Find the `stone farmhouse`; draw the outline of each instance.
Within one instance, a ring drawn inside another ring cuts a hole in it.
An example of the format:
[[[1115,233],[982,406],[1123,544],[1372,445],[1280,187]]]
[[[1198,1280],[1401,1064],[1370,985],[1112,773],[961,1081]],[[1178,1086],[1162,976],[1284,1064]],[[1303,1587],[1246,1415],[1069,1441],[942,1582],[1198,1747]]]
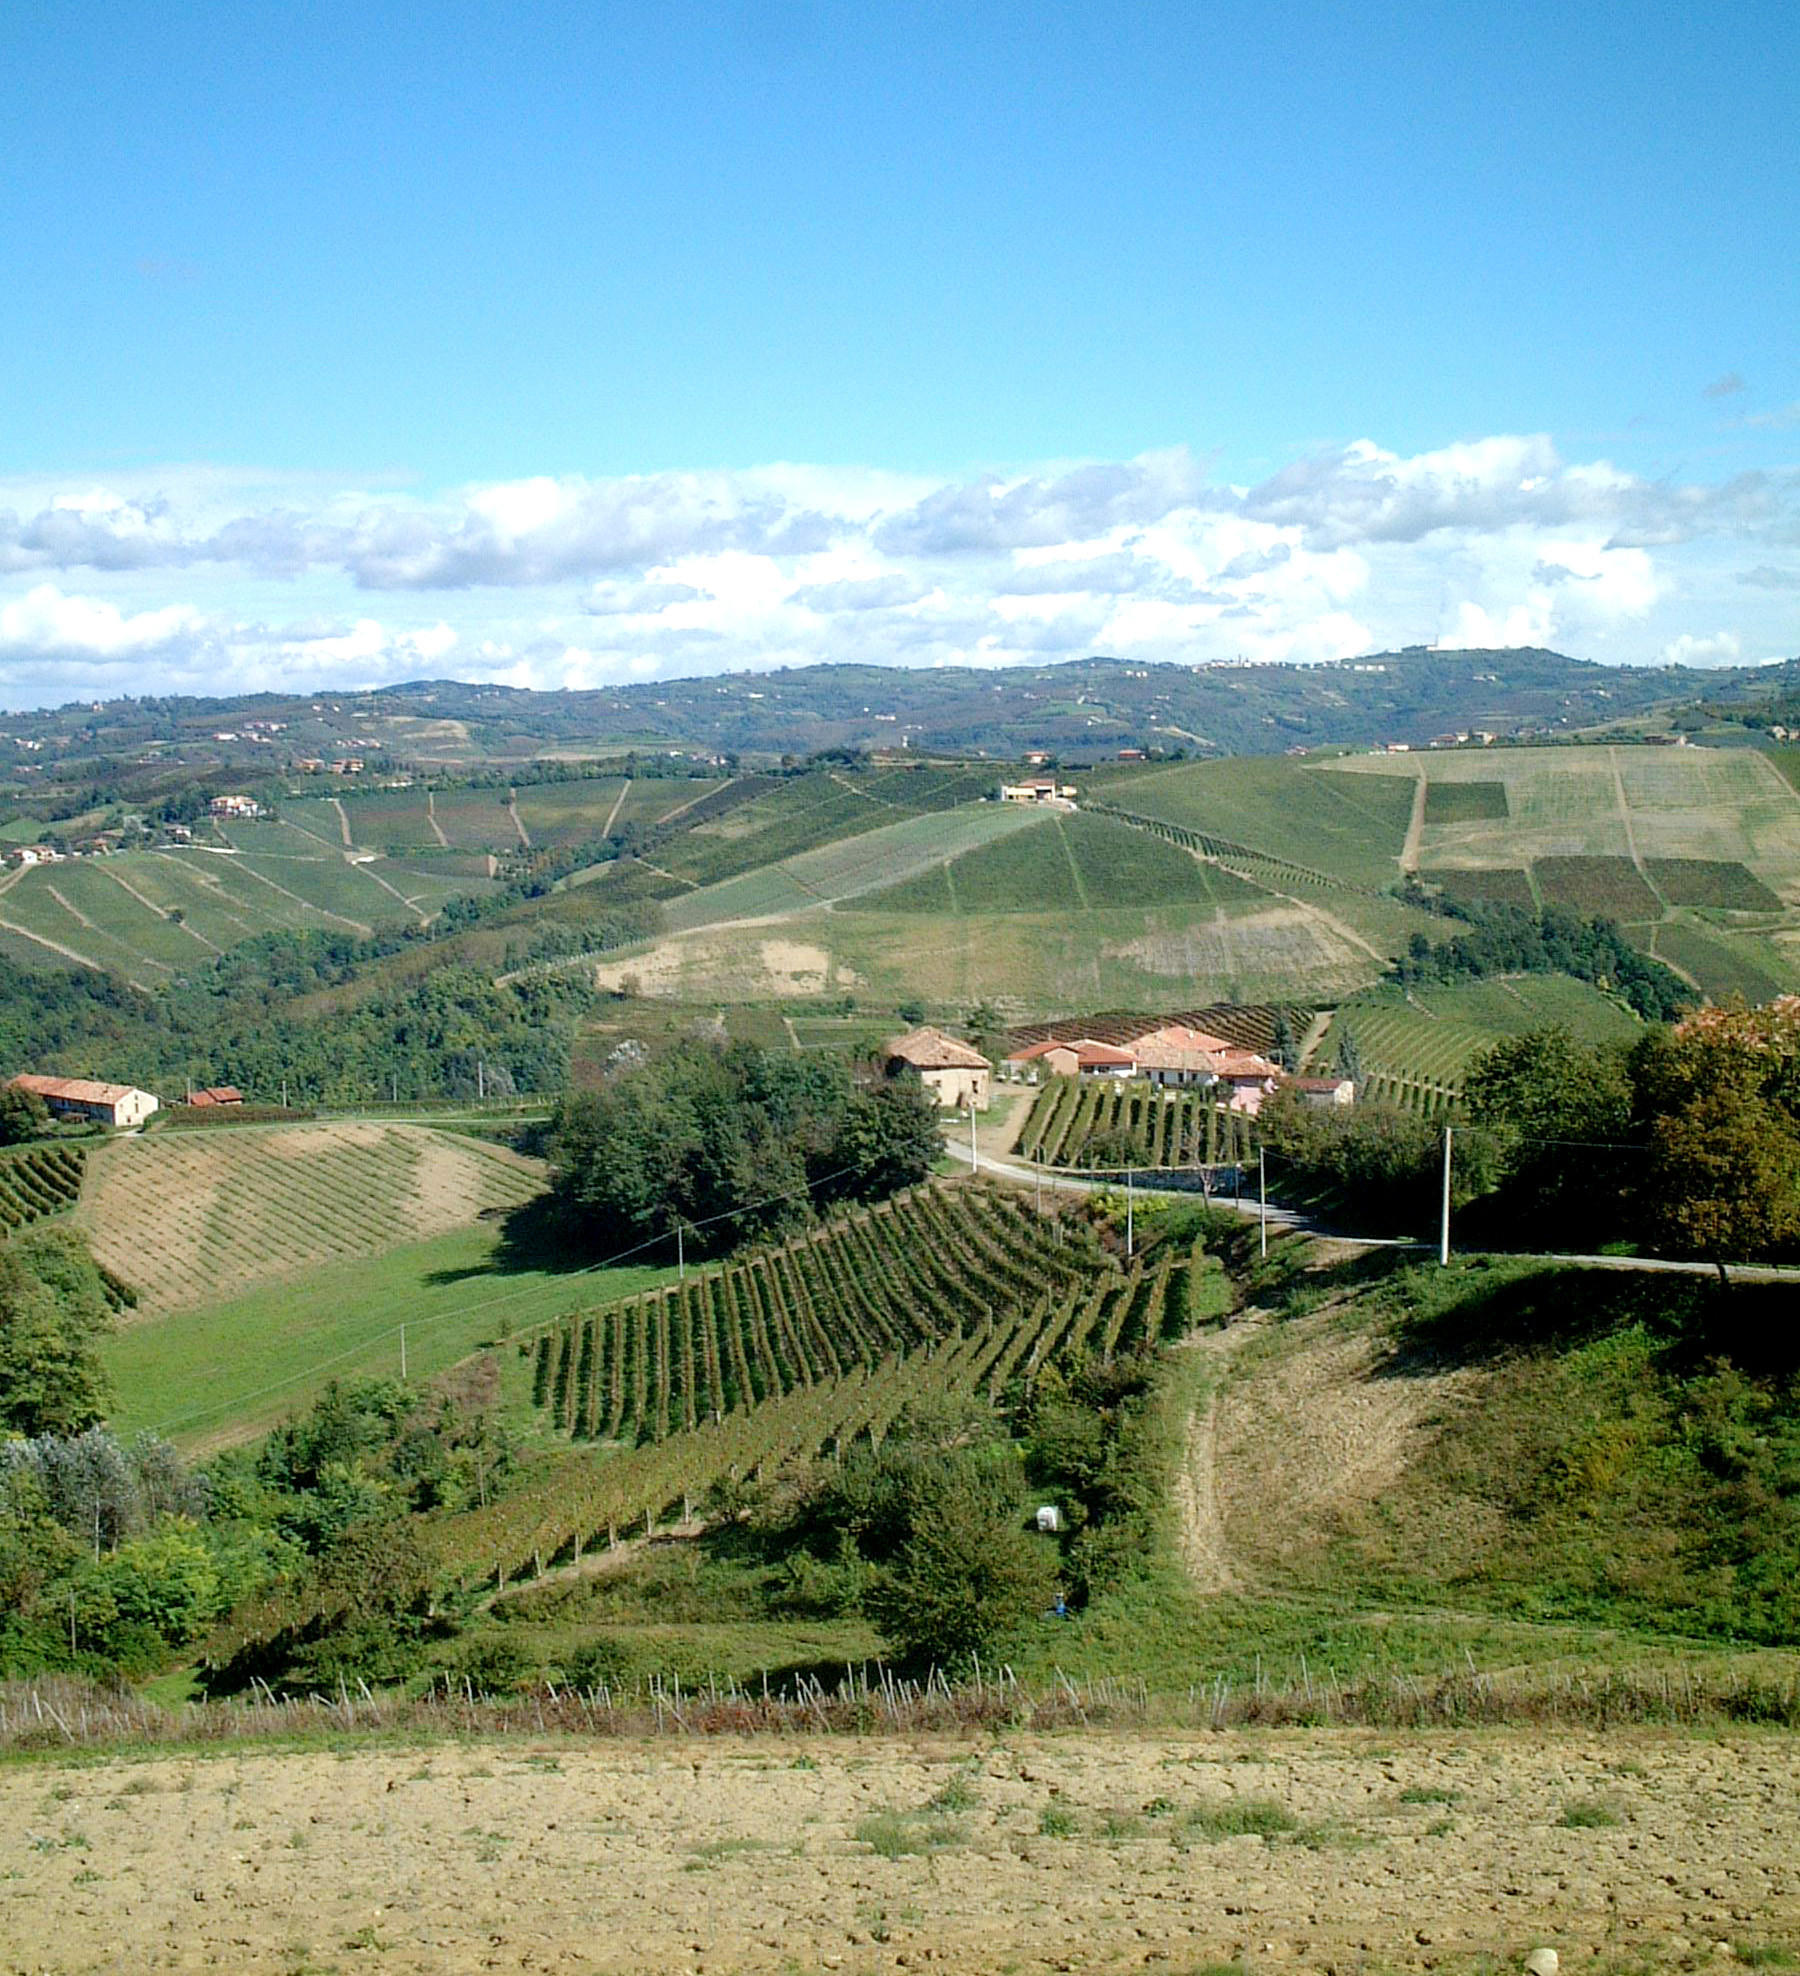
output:
[[[968,1045],[934,1027],[926,1026],[889,1041],[883,1052],[886,1071],[892,1077],[913,1070],[944,1108],[985,1107],[988,1103],[993,1068],[989,1060]]]

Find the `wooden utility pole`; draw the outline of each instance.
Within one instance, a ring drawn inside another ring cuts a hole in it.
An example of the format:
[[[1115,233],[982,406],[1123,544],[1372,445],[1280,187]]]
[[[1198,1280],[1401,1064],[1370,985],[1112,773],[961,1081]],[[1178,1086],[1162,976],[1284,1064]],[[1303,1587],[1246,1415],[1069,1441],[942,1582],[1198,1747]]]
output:
[[[1259,1237],[1260,1255],[1265,1259],[1267,1255],[1268,1229],[1266,1187],[1266,1155],[1264,1147],[1259,1143],[1258,1152],[1259,1174],[1259,1212],[1260,1230]]]
[[[1447,1267],[1450,1259],[1450,1232],[1452,1165],[1452,1128],[1446,1124],[1444,1132],[1441,1214],[1440,1225],[1440,1266]]]

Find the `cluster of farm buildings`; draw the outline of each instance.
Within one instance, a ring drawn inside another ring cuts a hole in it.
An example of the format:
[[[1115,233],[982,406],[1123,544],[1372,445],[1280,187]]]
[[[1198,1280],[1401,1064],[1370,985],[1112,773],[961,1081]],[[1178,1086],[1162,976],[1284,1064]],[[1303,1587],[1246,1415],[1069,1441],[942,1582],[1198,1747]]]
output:
[[[162,1107],[158,1096],[136,1087],[91,1079],[24,1073],[7,1080],[8,1085],[40,1098],[54,1119],[93,1122],[128,1130],[137,1128]],[[205,1109],[243,1105],[243,1094],[237,1087],[221,1085],[191,1092],[185,1102],[189,1107]]]
[[[1046,1038],[1026,1044],[1000,1060],[999,1070],[1008,1080],[1034,1082],[1044,1075],[1144,1081],[1166,1088],[1192,1089],[1210,1093],[1230,1109],[1253,1117],[1268,1097],[1281,1088],[1293,1088],[1305,1102],[1319,1106],[1345,1106],[1355,1102],[1355,1081],[1343,1076],[1295,1076],[1259,1052],[1186,1023],[1150,1017],[1139,1034],[1108,1043],[1091,1037]],[[997,1066],[972,1046],[929,1025],[892,1040],[883,1052],[889,1074],[914,1071],[946,1108],[985,1107]]]

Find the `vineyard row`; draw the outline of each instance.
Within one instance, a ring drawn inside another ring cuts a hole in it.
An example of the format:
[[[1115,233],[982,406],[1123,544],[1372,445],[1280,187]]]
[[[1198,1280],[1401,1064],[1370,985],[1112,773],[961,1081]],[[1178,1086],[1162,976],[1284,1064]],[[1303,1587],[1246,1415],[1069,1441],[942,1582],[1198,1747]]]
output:
[[[1032,1106],[1018,1143],[1024,1158],[1054,1166],[1139,1164],[1148,1168],[1240,1163],[1253,1157],[1254,1121],[1198,1090],[1169,1090],[1146,1082],[1058,1076],[1050,1078]],[[1126,1144],[1135,1149],[1130,1161],[1117,1157]]]
[[[80,1191],[86,1158],[80,1147],[36,1147],[0,1158],[0,1229],[9,1230],[19,1228],[72,1206]]]
[[[1127,1269],[1078,1244],[1058,1244],[1055,1226],[991,1189],[924,1189],[882,1209],[842,1220],[815,1237],[729,1265],[659,1295],[568,1318],[520,1347],[532,1355],[540,1402],[571,1436],[637,1436],[633,1447],[564,1455],[551,1475],[519,1495],[445,1523],[439,1539],[446,1562],[482,1582],[579,1558],[585,1548],[688,1517],[714,1488],[882,1440],[906,1407],[933,1395],[995,1395],[1053,1361],[1080,1353],[1105,1358],[1178,1333],[1223,1308],[1224,1273],[1204,1256],[1172,1253]],[[708,1407],[702,1396],[730,1391],[730,1406]],[[881,1313],[891,1328],[875,1343]]]

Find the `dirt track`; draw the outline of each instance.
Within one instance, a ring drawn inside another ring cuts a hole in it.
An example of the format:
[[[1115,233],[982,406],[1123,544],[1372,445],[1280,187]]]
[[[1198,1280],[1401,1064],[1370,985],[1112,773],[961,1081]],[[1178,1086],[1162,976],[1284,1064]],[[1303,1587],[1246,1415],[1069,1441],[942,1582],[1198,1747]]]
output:
[[[1096,1970],[1236,1960],[1283,1970],[1412,1967],[1554,1943],[1570,1972],[1595,1950],[1729,1966],[1713,1945],[1800,1938],[1800,1771],[1791,1739],[1473,1733],[1459,1738],[1286,1731],[1245,1736],[1076,1736],[979,1743],[466,1744],[292,1755],[226,1754],[0,1770],[0,1970],[44,1972],[151,1969],[469,1971]],[[887,1858],[870,1843],[871,1814],[917,1811],[952,1785],[936,1851]],[[1206,1812],[1271,1802],[1299,1829],[1272,1837],[1207,1838]]]

